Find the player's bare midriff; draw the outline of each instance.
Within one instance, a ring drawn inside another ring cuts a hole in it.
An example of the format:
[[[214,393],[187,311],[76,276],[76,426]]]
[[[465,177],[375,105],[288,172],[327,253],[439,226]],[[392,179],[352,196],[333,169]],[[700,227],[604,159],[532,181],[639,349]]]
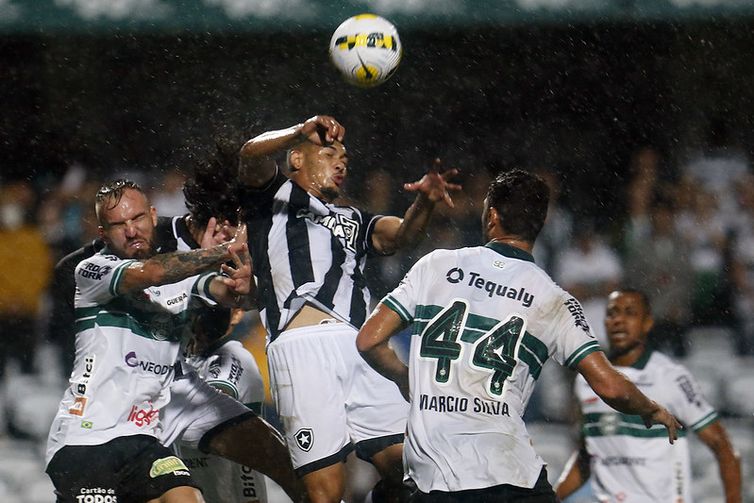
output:
[[[298,311],[284,329],[288,330],[321,324],[331,322],[338,322],[330,314],[326,313],[314,306],[313,305],[306,303],[302,309]]]

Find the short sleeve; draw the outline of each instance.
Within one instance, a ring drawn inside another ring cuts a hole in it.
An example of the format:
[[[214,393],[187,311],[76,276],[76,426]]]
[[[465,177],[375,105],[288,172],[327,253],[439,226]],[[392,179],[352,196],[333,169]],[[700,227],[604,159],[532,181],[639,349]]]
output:
[[[420,293],[421,284],[430,284],[430,278],[426,276],[430,271],[428,265],[432,253],[421,258],[407,273],[396,288],[390,293],[384,297],[381,303],[398,314],[405,324],[409,324],[413,322]]]
[[[391,254],[381,254],[374,249],[372,237],[377,223],[384,215],[376,215],[362,211],[362,219],[365,229],[364,238],[364,248],[372,255],[380,255],[385,256]]]
[[[239,202],[245,217],[249,217],[265,210],[271,211],[271,204],[277,191],[289,178],[277,167],[274,177],[264,186],[259,188],[244,186],[239,189]]]
[[[81,261],[76,267],[75,272],[76,292],[75,303],[76,307],[83,307],[93,304],[104,304],[118,296],[118,287],[126,269],[135,260],[127,259],[122,259],[113,255],[106,255],[100,253]]]
[[[561,301],[556,307],[552,322],[549,329],[554,342],[552,356],[560,364],[574,369],[582,359],[593,352],[601,351],[599,344],[585,317],[582,306],[577,299],[566,294],[562,296]]]
[[[213,272],[209,272],[193,277],[189,278],[191,285],[191,291],[192,299],[200,300],[205,305],[213,306],[217,304],[217,301],[211,293],[210,286],[212,280],[220,274]]]
[[[693,376],[683,366],[677,366],[675,371],[668,381],[669,385],[673,387],[674,391],[669,408],[672,413],[684,424],[687,429],[698,432],[718,419],[718,414],[703,396],[700,386]]]

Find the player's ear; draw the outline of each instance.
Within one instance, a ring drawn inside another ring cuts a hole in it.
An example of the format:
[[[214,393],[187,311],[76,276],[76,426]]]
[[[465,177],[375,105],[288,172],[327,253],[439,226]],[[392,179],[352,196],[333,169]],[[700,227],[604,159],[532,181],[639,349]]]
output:
[[[645,316],[645,317],[642,324],[642,330],[644,334],[648,334],[650,332],[654,325],[654,318],[649,314]]]
[[[153,226],[156,226],[158,221],[158,217],[156,208],[154,207],[150,207],[150,216],[152,220]]]
[[[495,226],[502,227],[501,224],[499,214],[494,207],[490,207],[486,209],[488,213],[486,221],[488,231],[494,228]]]
[[[304,159],[304,155],[301,149],[296,148],[290,151],[288,157],[288,166],[291,171],[298,171],[302,167]]]

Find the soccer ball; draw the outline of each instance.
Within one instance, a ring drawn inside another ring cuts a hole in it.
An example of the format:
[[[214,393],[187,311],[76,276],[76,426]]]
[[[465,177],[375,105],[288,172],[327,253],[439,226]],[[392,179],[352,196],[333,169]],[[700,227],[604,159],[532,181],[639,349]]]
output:
[[[362,87],[374,87],[384,82],[392,76],[401,60],[402,54],[402,48],[396,28],[387,20],[379,16],[371,14],[361,14],[345,20],[333,33],[329,46],[330,59],[344,77],[347,82]]]

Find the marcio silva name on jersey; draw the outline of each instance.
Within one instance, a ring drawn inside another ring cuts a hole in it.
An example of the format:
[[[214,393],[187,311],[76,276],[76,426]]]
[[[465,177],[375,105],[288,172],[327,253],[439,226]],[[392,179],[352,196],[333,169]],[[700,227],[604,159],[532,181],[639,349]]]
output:
[[[423,410],[432,411],[440,413],[467,412],[496,416],[506,416],[510,417],[508,403],[482,399],[478,397],[468,397],[448,395],[435,395],[421,394],[419,401],[419,410]]]
[[[297,211],[297,218],[304,218],[314,223],[322,226],[328,229],[334,237],[339,238],[343,240],[347,249],[353,252],[357,251],[355,245],[359,230],[359,222],[340,214],[318,215],[304,209]]]
[[[534,300],[534,295],[527,292],[525,287],[520,288],[514,288],[506,285],[502,285],[481,276],[481,274],[473,271],[466,272],[461,268],[456,267],[449,270],[446,274],[446,280],[452,284],[464,284],[471,287],[485,291],[490,298],[497,296],[512,299],[518,301],[525,307],[531,307]]]

